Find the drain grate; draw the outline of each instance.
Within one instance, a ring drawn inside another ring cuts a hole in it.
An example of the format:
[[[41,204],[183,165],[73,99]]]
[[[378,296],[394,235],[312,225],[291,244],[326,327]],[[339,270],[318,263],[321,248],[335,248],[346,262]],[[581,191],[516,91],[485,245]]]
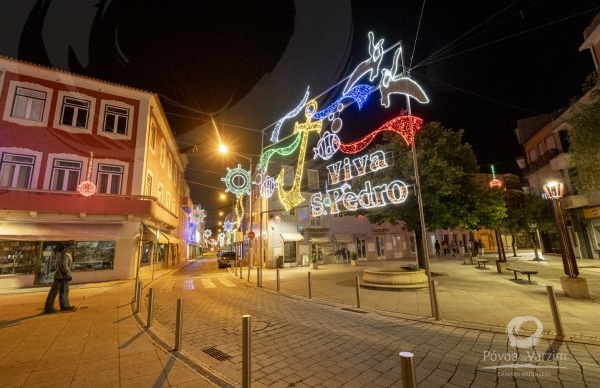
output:
[[[220,361],[223,361],[227,360],[231,358],[232,357],[228,355],[217,349],[213,347],[209,347],[202,350],[203,352]]]
[[[341,308],[341,310],[346,311],[357,313],[363,314],[367,314],[369,312],[358,310],[357,310],[349,308]]]

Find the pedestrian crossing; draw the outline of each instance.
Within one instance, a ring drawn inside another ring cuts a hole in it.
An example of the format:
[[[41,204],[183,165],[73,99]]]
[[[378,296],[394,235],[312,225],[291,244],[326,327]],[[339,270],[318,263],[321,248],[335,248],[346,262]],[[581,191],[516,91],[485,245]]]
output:
[[[159,293],[166,293],[171,292],[175,289],[181,289],[184,291],[191,291],[205,289],[229,288],[236,287],[238,285],[228,279],[220,278],[192,278],[179,281],[167,280],[159,289]]]

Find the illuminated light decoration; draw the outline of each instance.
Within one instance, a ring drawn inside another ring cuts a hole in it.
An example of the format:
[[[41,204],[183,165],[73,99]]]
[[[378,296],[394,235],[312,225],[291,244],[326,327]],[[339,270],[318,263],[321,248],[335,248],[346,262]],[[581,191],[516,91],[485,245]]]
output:
[[[192,213],[191,216],[191,220],[194,222],[198,223],[202,223],[204,220],[206,216],[206,212],[204,209],[196,208],[195,208]]]
[[[323,133],[323,134],[319,140],[316,148],[313,148],[314,154],[314,159],[321,158],[324,160],[328,160],[337,152],[340,142],[339,137],[327,131]]]
[[[235,223],[236,227],[240,228],[241,224],[241,220],[244,216],[243,196],[239,196],[236,203],[235,210],[237,220]],[[240,208],[239,212],[238,208]]]
[[[218,240],[220,245],[223,245],[223,243],[225,240],[225,233],[220,233],[218,236]]]
[[[282,169],[279,174],[277,179],[279,188],[278,191],[279,198],[286,211],[305,201],[300,192],[301,182],[309,132],[313,131],[320,133],[322,126],[322,121],[311,122],[311,118],[308,113],[309,109],[317,110],[317,102],[313,100],[307,104],[305,112],[306,122],[301,124],[295,122],[294,133],[300,133],[302,136],[297,165],[292,188],[288,191],[283,190],[284,184],[284,176],[285,170]]]
[[[204,237],[206,238],[210,238],[212,234],[212,231],[210,229],[206,229],[204,232]]]
[[[298,106],[293,110],[287,114],[281,119],[277,122],[275,127],[270,138],[271,142],[276,142],[278,141],[280,129],[284,121],[297,115],[305,105],[308,100],[309,94],[309,87],[308,87],[302,100]]]
[[[343,166],[341,161],[331,164],[326,167],[329,173],[328,177],[330,185],[335,185],[341,182],[341,172],[343,171],[345,181],[353,178],[362,176],[369,172],[374,172],[383,168],[389,167],[386,155],[381,149],[374,152],[354,159],[353,159],[351,163],[349,158],[344,159]]]
[[[493,178],[489,183],[489,185],[491,188],[498,187],[502,187],[502,183],[500,180],[496,179],[496,176],[494,166],[492,165],[491,167]]]
[[[251,180],[250,171],[245,170],[241,168],[241,165],[238,165],[238,167],[233,169],[227,168],[228,172],[225,178],[220,179],[225,182],[227,188],[224,192],[231,192],[239,196],[246,194],[250,191],[251,184]]]
[[[96,191],[96,186],[91,180],[91,176],[93,161],[93,152],[90,152],[90,158],[88,162],[88,169],[87,174],[86,181],[81,182],[78,186],[77,191],[82,195],[87,197],[93,195]]]
[[[348,143],[338,143],[339,152],[340,151],[347,154],[354,154],[359,152],[366,148],[380,132],[389,131],[395,132],[402,136],[407,144],[407,145],[411,145],[414,140],[414,133],[418,131],[421,127],[423,120],[415,116],[400,116],[391,120],[373,132],[354,142]]]
[[[209,240],[209,244],[214,246],[218,245],[218,241],[212,238]]]
[[[277,182],[274,178],[263,173],[264,174],[259,175],[260,181],[254,183],[260,186],[260,196],[263,198],[270,198],[274,192],[278,187]]]
[[[381,98],[381,104],[387,108],[390,106],[390,94],[403,94],[413,98],[421,103],[428,103],[429,101],[423,90],[421,88],[416,82],[407,77],[403,77],[402,74],[398,75],[396,74],[399,66],[398,63],[401,52],[401,48],[398,48],[395,53],[391,70],[385,69],[382,70],[382,78],[380,86]]]
[[[383,44],[384,40],[382,38],[377,44],[373,44],[375,40],[373,32],[368,32],[369,43],[369,47],[368,49],[370,58],[364,61],[358,65],[350,76],[343,90],[343,94],[346,94],[360,78],[362,78],[365,74],[370,73],[369,78],[371,82],[379,75],[379,66],[384,55]]]
[[[270,149],[262,153],[261,157],[257,166],[262,172],[266,172],[270,158],[276,153],[282,156],[287,156],[294,152],[297,148],[301,141],[301,134],[299,133],[291,144],[287,146],[283,147]]]
[[[229,232],[233,231],[235,228],[235,224],[230,221],[225,221],[223,225],[223,229],[224,231]]]
[[[336,111],[341,112],[342,109],[343,111],[344,105],[340,103],[345,99],[351,99],[355,101],[360,109],[367,100],[370,95],[375,89],[373,86],[361,84],[355,86],[350,90],[342,95],[339,99],[332,103],[321,111],[309,110],[308,113],[312,119],[320,120],[325,118]],[[342,106],[340,109],[340,105]]]
[[[389,204],[399,204],[405,201],[408,196],[408,189],[405,183],[399,180],[396,180],[389,183],[373,187],[370,181],[366,181],[364,188],[358,194],[351,191],[347,191],[344,187],[328,190],[328,193],[331,197],[331,214],[336,214],[342,211],[355,211],[359,209],[370,209],[385,206]],[[313,216],[321,215],[324,211],[324,204],[321,198],[321,193],[316,193],[311,196],[310,207]]]

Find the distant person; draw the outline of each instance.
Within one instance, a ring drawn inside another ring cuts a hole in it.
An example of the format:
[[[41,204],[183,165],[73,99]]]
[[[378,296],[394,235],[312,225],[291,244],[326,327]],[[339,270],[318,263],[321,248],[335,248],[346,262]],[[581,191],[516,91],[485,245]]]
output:
[[[71,254],[76,243],[75,241],[69,241],[65,243],[58,243],[57,247],[59,251],[56,257],[56,268],[52,285],[46,300],[43,313],[46,314],[56,313],[57,312],[54,308],[54,303],[57,295],[58,295],[60,308],[61,311],[70,311],[75,310],[75,307],[70,305],[68,296],[69,290],[69,283],[72,279],[71,270],[73,263],[72,255]]]
[[[444,240],[441,245],[441,247],[443,251],[443,254],[445,257],[448,252],[449,251],[448,246],[446,241]]]
[[[440,245],[438,240],[436,240],[434,245],[436,254],[436,256],[440,256]]]
[[[479,244],[477,240],[476,239],[473,243],[474,256],[478,256],[479,248]]]
[[[451,241],[450,248],[452,250],[452,254],[454,258],[457,252],[457,246],[455,241],[453,241],[455,240]]]
[[[459,251],[460,255],[463,255],[464,253],[464,245],[462,240],[460,240],[459,243]]]
[[[478,240],[479,256],[483,256],[484,254],[485,245],[484,244],[481,239]]]
[[[473,254],[473,249],[474,249],[472,240],[470,239],[469,238],[468,245],[468,250],[470,254]]]

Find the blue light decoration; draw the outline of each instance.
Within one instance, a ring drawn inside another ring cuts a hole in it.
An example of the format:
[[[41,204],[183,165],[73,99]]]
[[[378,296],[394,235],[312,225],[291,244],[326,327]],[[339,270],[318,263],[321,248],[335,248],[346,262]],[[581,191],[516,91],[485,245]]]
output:
[[[230,221],[225,221],[223,225],[223,229],[224,231],[229,232],[233,231],[235,228],[235,224]]]
[[[315,112],[309,109],[308,113],[312,119],[320,120],[327,117],[337,109],[339,105],[343,100],[348,98],[352,99],[356,102],[360,109],[367,100],[369,96],[375,89],[374,87],[370,85],[361,84],[355,86],[346,93],[342,95],[339,99],[332,103],[321,111]]]
[[[302,109],[305,105],[308,100],[309,94],[309,88],[308,86],[303,98],[296,108],[287,114],[277,122],[275,127],[270,138],[271,142],[278,142],[280,129],[284,121],[297,115]]]
[[[377,44],[373,44],[375,40],[373,32],[368,32],[369,43],[369,47],[368,47],[370,58],[358,65],[350,76],[343,90],[343,94],[346,94],[361,77],[370,72],[369,78],[372,83],[379,74],[379,66],[382,60],[384,54],[383,45],[384,40],[382,38]]]

